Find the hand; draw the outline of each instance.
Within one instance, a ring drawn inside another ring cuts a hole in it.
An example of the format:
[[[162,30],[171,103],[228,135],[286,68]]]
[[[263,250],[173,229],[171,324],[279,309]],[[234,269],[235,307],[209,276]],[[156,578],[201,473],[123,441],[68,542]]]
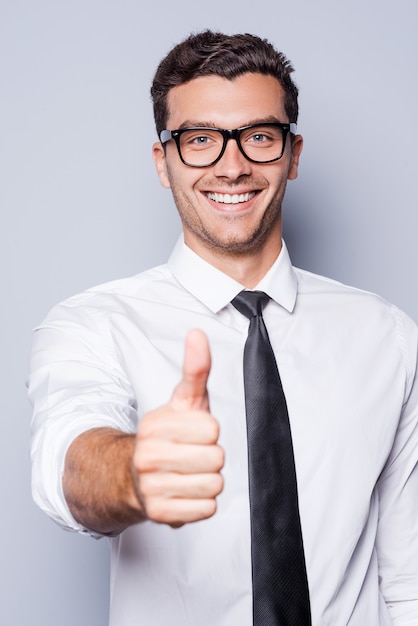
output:
[[[224,462],[224,451],[217,443],[219,435],[219,424],[209,412],[209,403],[207,383],[211,365],[211,358],[207,337],[202,331],[193,330],[186,339],[182,379],[175,389],[168,404],[145,415],[139,425],[134,460],[134,466],[137,473],[139,497],[148,519],[176,527],[186,523],[206,519],[216,513],[216,496],[223,490],[223,479],[220,473]]]

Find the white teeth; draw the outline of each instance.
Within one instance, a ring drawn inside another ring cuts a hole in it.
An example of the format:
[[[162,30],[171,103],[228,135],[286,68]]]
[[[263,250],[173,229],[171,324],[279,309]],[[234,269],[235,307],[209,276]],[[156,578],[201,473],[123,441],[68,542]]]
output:
[[[207,192],[207,197],[212,200],[219,203],[232,204],[236,204],[246,202],[251,199],[255,196],[255,192],[240,194],[234,194],[232,195],[227,193],[225,194]]]

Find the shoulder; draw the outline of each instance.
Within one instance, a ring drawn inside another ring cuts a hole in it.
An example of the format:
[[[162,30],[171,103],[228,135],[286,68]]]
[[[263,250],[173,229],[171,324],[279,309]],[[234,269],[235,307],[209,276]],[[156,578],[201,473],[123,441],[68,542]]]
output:
[[[386,313],[396,318],[403,317],[401,318],[410,319],[405,313],[376,293],[345,284],[339,281],[298,268],[294,268],[298,284],[298,296],[302,299],[317,299],[317,303],[337,308],[342,307],[349,313],[367,311],[379,313]],[[411,324],[415,326],[414,322],[410,320]]]
[[[116,314],[126,310],[134,302],[136,307],[141,300],[145,302],[151,298],[158,298],[158,294],[163,292],[176,282],[166,265],[161,265],[132,276],[118,279],[91,287],[62,301],[54,306],[49,312],[44,323],[61,318],[89,317],[96,319],[106,318],[111,314]]]
[[[118,360],[117,350],[119,333],[128,334],[134,326],[143,327],[147,319],[156,317],[155,310],[161,311],[165,291],[176,288],[176,282],[166,265],[162,265],[133,276],[116,280],[95,286],[70,297],[55,305],[41,322],[33,329],[31,354],[33,362],[41,361],[45,358],[78,361],[82,354],[85,362],[102,360],[103,364],[111,359],[114,365]]]
[[[415,322],[404,312],[394,305],[375,293],[347,285],[341,282],[297,268],[295,268],[298,285],[298,300],[297,305],[303,311],[309,312],[310,319],[321,320],[321,328],[338,327],[345,335],[365,341],[374,340],[376,345],[381,345],[383,350],[390,345],[394,346],[409,365],[408,369],[415,370],[418,346],[418,328]]]

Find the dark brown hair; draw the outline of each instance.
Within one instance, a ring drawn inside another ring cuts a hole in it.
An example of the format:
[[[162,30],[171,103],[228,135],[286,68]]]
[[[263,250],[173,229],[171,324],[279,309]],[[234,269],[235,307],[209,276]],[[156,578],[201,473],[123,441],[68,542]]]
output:
[[[298,89],[291,77],[294,68],[283,53],[279,52],[266,40],[250,34],[227,35],[208,30],[192,35],[174,47],[160,63],[155,74],[151,89],[157,135],[166,127],[168,115],[167,96],[170,89],[188,82],[197,77],[215,75],[231,80],[246,73],[257,73],[270,75],[276,78],[284,90],[285,96],[285,110],[291,123],[296,123],[298,115]]]

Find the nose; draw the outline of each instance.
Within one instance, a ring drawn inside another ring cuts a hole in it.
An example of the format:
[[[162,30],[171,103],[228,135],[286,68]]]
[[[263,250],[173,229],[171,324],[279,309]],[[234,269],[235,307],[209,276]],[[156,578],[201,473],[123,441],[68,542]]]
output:
[[[251,162],[247,160],[241,152],[235,139],[230,138],[227,143],[224,153],[219,161],[214,166],[214,174],[219,177],[224,177],[231,180],[235,180],[244,175],[250,175],[252,170],[252,166]]]

